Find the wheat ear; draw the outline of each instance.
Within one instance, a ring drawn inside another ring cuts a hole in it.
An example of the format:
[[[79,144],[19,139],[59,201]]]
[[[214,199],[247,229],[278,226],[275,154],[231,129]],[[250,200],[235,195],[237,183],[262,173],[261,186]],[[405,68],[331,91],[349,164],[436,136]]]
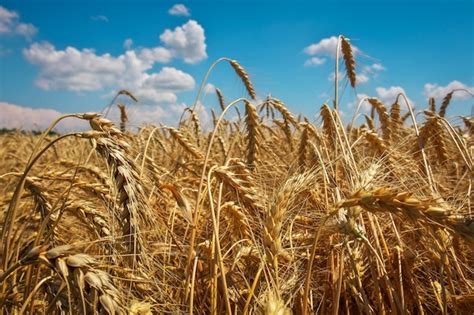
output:
[[[240,77],[246,88],[248,93],[252,99],[256,99],[256,95],[252,82],[251,82],[248,74],[244,68],[235,60],[230,60],[229,62],[232,67],[238,76]]]
[[[353,54],[353,51],[350,43],[348,39],[343,36],[341,36],[341,48],[346,68],[346,72],[349,79],[350,85],[354,88],[356,84],[356,80],[355,61]]]
[[[261,134],[258,128],[259,124],[258,115],[255,107],[247,101],[245,101],[246,117],[247,137],[246,135],[247,143],[247,164],[251,170],[255,167],[255,163],[257,159],[258,143],[257,137]]]

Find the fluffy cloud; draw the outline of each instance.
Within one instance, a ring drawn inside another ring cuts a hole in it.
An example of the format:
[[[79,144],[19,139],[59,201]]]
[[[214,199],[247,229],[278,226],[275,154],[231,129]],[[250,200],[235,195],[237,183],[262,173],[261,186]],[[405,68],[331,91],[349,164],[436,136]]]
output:
[[[402,87],[396,86],[392,86],[388,88],[381,87],[377,87],[376,90],[377,96],[384,104],[389,105],[393,104],[400,93],[404,94],[407,98],[410,104],[410,105],[414,106],[414,102],[409,98],[408,97],[405,91]],[[402,108],[406,108],[406,106],[405,102],[401,98],[400,103],[402,106]]]
[[[142,48],[139,52],[139,58],[144,61],[146,62],[155,63],[155,62],[160,63],[167,63],[171,61],[173,57],[171,53],[168,49],[161,47],[156,47],[154,48]]]
[[[107,88],[113,89],[120,88],[125,88],[131,91],[148,102],[158,103],[169,102],[174,103],[176,99],[175,92],[193,89],[195,84],[194,79],[189,74],[171,67],[164,67],[157,73],[148,73],[156,61],[166,61],[168,57],[165,50],[159,48],[142,50],[138,54],[132,49],[117,57],[113,57],[109,54],[97,55],[93,50],[87,49],[79,50],[73,47],[68,47],[64,50],[58,50],[52,45],[48,43],[36,43],[24,51],[25,57],[32,63],[40,66],[40,73],[36,81],[37,86],[46,90],[55,90],[62,89],[74,91],[95,91]]]
[[[40,108],[32,108],[4,102],[0,102],[0,128],[16,129],[30,131],[30,130],[39,131],[46,129],[54,120],[64,114],[54,109]],[[134,104],[126,107],[128,117],[127,128],[132,129],[148,124],[168,123],[170,124],[175,123],[182,112],[187,106],[186,104],[176,104],[165,107],[158,105],[148,105]],[[58,124],[54,130],[61,133],[68,132],[90,130],[89,122],[74,118],[67,118]],[[203,125],[210,124],[210,120],[209,115],[202,104],[198,103],[196,109]],[[117,107],[114,106],[107,117],[118,125],[120,120],[120,113]]]
[[[79,92],[98,91],[105,89],[115,90],[124,88],[130,90],[142,100],[152,104],[167,103],[176,103],[177,99],[176,93],[194,88],[195,82],[192,76],[180,70],[170,67],[163,67],[159,72],[150,73],[156,63],[168,63],[174,58],[181,58],[188,63],[195,63],[207,57],[204,30],[197,22],[192,20],[173,30],[166,29],[160,37],[164,45],[152,48],[132,49],[133,39],[128,39],[123,43],[126,50],[123,54],[116,56],[107,53],[98,55],[93,49],[78,49],[74,47],[67,47],[61,51],[48,42],[34,43],[28,48],[23,51],[25,57],[29,62],[38,66],[40,71],[36,81],[37,86],[45,90],[66,90]]]
[[[340,71],[338,73],[338,80],[339,82],[344,78],[346,74],[344,72]],[[328,80],[331,81],[335,81],[335,74],[336,73],[332,72],[328,75]]]
[[[190,90],[194,88],[195,82],[192,76],[180,70],[170,67],[164,67],[159,73],[155,73],[146,77],[143,85],[153,87],[158,90],[179,91],[186,90]]]
[[[172,53],[174,57],[181,58],[187,63],[193,64],[198,62],[207,58],[204,28],[194,20],[190,20],[186,24],[177,27],[173,30],[167,29],[160,35],[160,39],[164,44]]]
[[[37,33],[37,28],[33,24],[20,22],[20,18],[17,12],[9,10],[2,6],[0,6],[0,34],[14,34],[22,36],[26,38],[30,38]]]
[[[376,78],[379,74],[380,72],[385,70],[385,69],[380,63],[376,63],[371,65],[362,67],[362,70],[356,74],[356,81],[357,85],[361,84],[366,83],[371,79]],[[329,82],[330,81],[334,81],[335,77],[334,73],[330,73],[328,77]],[[346,73],[345,73],[341,71],[339,73],[339,80],[346,77]]]
[[[360,102],[364,99],[368,98],[370,96],[369,95],[362,93],[357,93],[356,98],[356,100],[348,103],[348,107],[350,110],[355,111]],[[371,108],[371,106],[368,102],[364,101],[361,105],[360,112],[365,113],[366,113],[370,112]]]
[[[312,44],[308,46],[304,49],[304,52],[311,57],[306,60],[304,64],[306,66],[318,66],[324,64],[327,60],[327,58],[335,59],[336,52],[337,48],[338,38],[339,37],[334,36],[323,39],[317,43]],[[370,65],[364,66],[361,68],[360,72],[356,74],[358,84],[366,83],[371,79],[377,77],[380,72],[386,70],[381,63],[375,63]],[[354,55],[358,55],[362,52],[357,47],[351,44]],[[334,72],[328,76],[328,80],[334,81]],[[346,74],[340,74],[340,77],[343,78]]]
[[[367,66],[364,67],[363,70],[364,71],[368,73],[372,73],[386,70],[386,69],[382,64],[378,63],[374,63],[374,64]]]
[[[306,66],[316,66],[324,64],[326,62],[326,58],[314,57],[307,59],[304,64]]]
[[[73,47],[68,47],[64,50],[58,50],[50,43],[45,42],[43,43],[34,43],[29,48],[24,50],[24,55],[28,61],[40,67],[40,74],[36,82],[37,86],[45,90],[60,89],[65,89],[75,91],[89,91],[98,90],[106,86],[112,86],[119,78],[120,73],[124,78],[127,70],[131,70],[131,72],[142,72],[152,66],[138,59],[137,55],[132,51],[120,56],[116,58],[108,54],[100,55],[96,55],[94,51],[90,49],[79,50]],[[131,66],[134,69],[126,69]]]
[[[193,89],[195,84],[194,79],[188,74],[170,67],[165,67],[157,73],[149,73],[156,63],[168,63],[174,58],[182,58],[185,62],[194,63],[207,57],[205,40],[203,28],[196,21],[190,21],[172,31],[167,29],[160,37],[166,47],[142,48],[135,50],[130,49],[133,42],[130,38],[125,41],[124,46],[129,49],[118,57],[110,54],[98,54],[92,49],[84,49],[80,50],[74,47],[67,47],[63,50],[56,49],[53,45],[47,42],[33,44],[22,52],[29,62],[40,67],[39,75],[36,80],[36,85],[45,90],[94,91],[110,88],[115,89],[126,88],[143,97],[148,101],[152,101],[156,103],[176,101],[176,92]]]
[[[104,96],[113,97],[118,89],[126,89],[130,91],[138,98],[140,102],[129,107],[130,126],[138,126],[144,123],[155,123],[174,120],[186,105],[178,103],[177,93],[195,89],[195,80],[190,74],[170,66],[165,66],[155,71],[157,64],[167,64],[175,58],[179,58],[188,63],[195,63],[207,57],[204,30],[197,22],[192,20],[172,30],[166,29],[160,37],[163,46],[147,48],[132,48],[133,40],[129,38],[124,43],[125,52],[117,56],[108,53],[98,54],[94,49],[80,49],[73,47],[59,49],[47,42],[35,43],[23,50],[24,57],[31,63],[38,66],[39,72],[35,82],[38,87],[45,90],[65,90],[79,92],[88,92],[95,91],[102,92]],[[1,120],[1,125],[12,127],[29,126],[38,130],[62,113],[47,109],[30,109],[15,105],[9,104],[8,109],[11,115],[20,119],[24,116],[24,121],[12,126]],[[111,111],[111,118],[119,119],[119,112],[115,109]],[[201,105],[200,112],[205,118],[205,111]]]
[[[306,47],[304,50],[305,53],[310,56],[323,56],[330,57],[334,59],[336,54],[338,38],[337,36],[330,36],[332,37],[322,39],[318,43],[314,43]],[[353,52],[355,55],[360,53],[360,50],[355,46],[351,44]]]
[[[380,87],[376,87],[376,95],[374,96],[387,106],[389,106],[394,103],[400,92],[406,95],[405,91],[402,87],[396,86],[392,86],[388,88]],[[356,100],[348,103],[348,109],[355,110],[360,102],[364,99],[371,97],[374,97],[367,94],[361,93],[357,93]],[[366,101],[361,104],[360,112],[367,113],[371,111],[372,106]],[[406,105],[404,100],[400,99],[399,102],[402,109],[407,109]],[[408,102],[409,100],[410,105],[414,106],[414,102],[409,98],[407,96]]]
[[[24,130],[42,130],[48,127],[50,123],[62,115],[63,114],[53,109],[37,108],[30,108],[4,102],[0,102],[0,128],[12,128]],[[79,130],[83,130],[88,128],[88,123],[75,119],[66,119],[55,129],[60,131]]]
[[[168,11],[168,12],[170,15],[179,16],[191,16],[190,11],[185,5],[181,4],[174,4]]]
[[[206,95],[209,94],[214,94],[215,92],[216,87],[212,84],[211,83],[207,83],[205,87],[204,88],[204,92]]]
[[[37,86],[45,90],[49,90],[92,91],[125,88],[133,92],[141,101],[152,104],[165,103],[174,103],[178,100],[175,93],[193,89],[196,84],[192,76],[180,70],[170,67],[164,67],[157,73],[148,73],[156,61],[166,59],[160,54],[159,47],[154,50],[144,50],[138,53],[130,50],[117,57],[113,57],[109,54],[98,55],[91,49],[78,50],[70,46],[64,50],[58,50],[48,42],[41,44],[34,44],[28,49],[24,51],[25,57],[32,63],[40,66],[40,73],[36,81]]]
[[[433,97],[437,99],[441,99],[445,97],[449,93],[454,90],[459,89],[464,89],[474,93],[474,87],[470,87],[459,81],[455,80],[444,86],[439,86],[438,84],[428,83],[424,85],[424,95],[427,97]],[[456,99],[461,100],[467,99],[471,97],[469,93],[463,92],[457,92],[459,93],[454,93],[452,99]]]

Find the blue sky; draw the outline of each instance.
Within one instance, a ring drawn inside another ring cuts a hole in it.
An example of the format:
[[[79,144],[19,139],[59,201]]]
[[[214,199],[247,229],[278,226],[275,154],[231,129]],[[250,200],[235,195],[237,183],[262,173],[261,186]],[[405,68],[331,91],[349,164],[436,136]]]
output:
[[[292,111],[314,117],[323,102],[330,101],[333,91],[333,83],[330,78],[334,65],[334,36],[344,34],[358,50],[356,57],[359,83],[355,90],[348,87],[345,79],[341,83],[341,108],[345,115],[350,115],[358,98],[366,95],[378,97],[389,104],[398,92],[404,91],[417,108],[424,108],[428,94],[440,99],[453,88],[474,88],[474,1],[208,1],[36,1],[3,0],[0,12],[0,124],[11,126],[18,123],[25,128],[32,124],[38,126],[59,112],[100,111],[117,89],[127,88],[141,100],[132,113],[136,124],[149,121],[172,123],[182,109],[192,103],[198,87],[209,65],[218,58],[224,56],[239,60],[249,73],[260,98],[270,93],[285,102]],[[209,82],[223,91],[227,100],[246,95],[244,88],[229,66],[221,64],[211,76]],[[474,102],[464,92],[458,92],[447,115],[469,115]],[[210,87],[202,100],[205,110],[216,106],[215,96]],[[207,116],[203,108],[200,115]]]

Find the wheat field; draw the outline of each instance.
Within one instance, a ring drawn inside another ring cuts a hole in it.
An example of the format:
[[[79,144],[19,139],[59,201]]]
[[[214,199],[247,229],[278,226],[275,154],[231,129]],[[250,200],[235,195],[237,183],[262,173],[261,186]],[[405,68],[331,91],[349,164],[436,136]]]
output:
[[[283,102],[270,96],[259,103],[251,80],[244,67],[234,60],[221,58],[213,66],[229,64],[246,88],[249,95],[226,103],[223,91],[215,90],[222,110],[214,112],[212,127],[202,126],[194,106],[187,108],[175,126],[145,126],[134,132],[127,127],[127,107],[120,106],[122,120],[118,126],[97,113],[69,114],[57,120],[41,135],[17,132],[0,135],[0,226],[1,230],[0,301],[2,314],[311,314],[472,314],[474,306],[474,222],[472,189],[473,171],[474,120],[470,117],[446,117],[446,111],[454,93],[466,93],[470,91],[453,90],[439,105],[432,98],[425,108],[413,109],[401,93],[394,104],[384,104],[374,97],[363,100],[373,108],[362,123],[357,119],[344,123],[339,111],[338,96],[339,81],[345,80],[354,88],[357,81],[354,58],[349,40],[339,36],[340,50],[346,78],[339,78],[337,61],[334,103],[322,105],[315,120],[291,112]],[[51,130],[64,119],[80,119],[90,122],[90,130],[65,134],[51,134]],[[135,99],[132,91],[121,90],[116,97]]]

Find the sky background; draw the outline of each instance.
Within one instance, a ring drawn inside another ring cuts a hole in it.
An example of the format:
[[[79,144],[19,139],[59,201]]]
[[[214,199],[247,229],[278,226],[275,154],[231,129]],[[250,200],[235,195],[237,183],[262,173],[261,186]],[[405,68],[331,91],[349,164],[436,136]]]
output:
[[[346,120],[353,114],[358,99],[367,96],[377,97],[390,105],[399,92],[404,92],[417,109],[426,108],[428,95],[435,97],[439,104],[446,93],[456,88],[474,89],[474,1],[440,1],[240,1],[77,1],[3,0],[0,6],[0,127],[42,128],[61,113],[72,112],[101,111],[119,89],[127,89],[139,98],[140,102],[129,106],[131,123],[136,126],[147,122],[174,124],[184,108],[192,104],[201,81],[212,62],[223,56],[238,60],[248,72],[261,100],[269,94],[284,101],[291,111],[315,118],[322,104],[331,101],[334,87],[333,77],[337,34],[342,34],[349,38],[356,51],[358,82],[356,89],[350,88],[344,75],[341,81],[341,109]],[[210,76],[199,112],[203,120],[209,120],[209,109],[217,106],[214,86],[220,88],[228,101],[246,95],[245,89],[228,64],[220,64]],[[473,98],[463,92],[457,92],[447,113],[454,121],[456,115],[472,115]],[[74,122],[68,122],[62,128],[75,128]]]

